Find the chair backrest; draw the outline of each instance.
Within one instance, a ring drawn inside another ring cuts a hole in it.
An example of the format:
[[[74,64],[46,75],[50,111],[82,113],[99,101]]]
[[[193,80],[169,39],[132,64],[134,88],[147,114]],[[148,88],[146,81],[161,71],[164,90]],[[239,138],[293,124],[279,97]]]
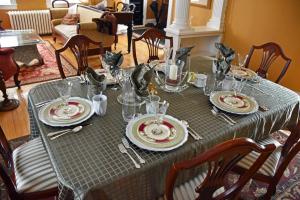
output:
[[[53,0],[52,3],[52,8],[55,8],[55,3],[61,1],[65,3],[68,9],[69,7],[69,2],[66,0]]]
[[[119,12],[134,12],[136,7],[136,5],[132,3],[128,4],[129,3],[119,2],[118,1],[116,8],[118,13]]]
[[[290,162],[296,155],[300,150],[300,121],[297,122],[299,123],[295,126],[290,127],[289,129],[291,132],[291,134],[290,134],[282,148],[280,158],[279,165],[278,163],[277,168],[274,177],[277,180],[275,181],[279,181]]]
[[[100,48],[99,53],[99,55],[103,53],[104,53],[103,47],[101,42],[96,42],[83,35],[74,35],[69,39],[61,49],[55,50],[55,53],[58,67],[62,78],[66,78],[63,70],[61,61],[60,57],[60,53],[64,51],[69,48],[71,50],[75,57],[78,65],[77,75],[84,73],[88,66],[88,52],[90,44],[94,44]]]
[[[264,78],[267,78],[267,73],[271,65],[277,58],[279,56],[286,61],[281,72],[279,76],[276,80],[275,82],[277,83],[282,79],[286,72],[291,62],[291,59],[287,57],[284,53],[282,49],[278,44],[271,42],[265,44],[257,46],[253,45],[250,50],[248,56],[245,63],[245,67],[248,68],[252,56],[255,50],[262,50],[263,52],[262,59],[259,67],[257,71],[258,75]]]
[[[137,57],[136,52],[136,42],[140,40],[143,40],[147,45],[149,54],[148,63],[151,61],[160,59],[159,58],[158,55],[159,45],[161,40],[169,40],[170,48],[174,47],[173,46],[173,38],[168,36],[167,36],[159,30],[155,28],[151,28],[146,31],[139,37],[132,40],[133,50],[133,56],[135,64],[136,65],[138,65]]]
[[[212,148],[196,157],[190,160],[180,162],[173,164],[168,174],[166,181],[166,194],[167,200],[173,200],[173,191],[175,183],[176,178],[178,175],[179,171],[193,168],[203,164],[206,164],[208,167],[207,175],[202,183],[195,190],[199,195],[198,199],[204,199],[208,200],[213,199],[233,199],[238,196],[241,190],[265,161],[268,157],[275,149],[275,145],[271,144],[269,145],[263,146],[256,144],[253,140],[245,138],[239,138],[237,139],[229,140]],[[216,196],[213,195],[219,188],[224,187],[225,181],[225,177],[230,170],[243,158],[252,151],[260,153],[260,155],[246,173],[242,174],[237,182],[232,185],[224,192]]]
[[[12,151],[6,138],[2,128],[0,127],[0,152],[3,159],[5,165],[4,166],[1,162],[0,165],[0,175],[3,181],[6,186],[8,192],[11,199],[18,199],[18,194],[16,191],[16,186],[14,173],[13,160],[12,155]]]

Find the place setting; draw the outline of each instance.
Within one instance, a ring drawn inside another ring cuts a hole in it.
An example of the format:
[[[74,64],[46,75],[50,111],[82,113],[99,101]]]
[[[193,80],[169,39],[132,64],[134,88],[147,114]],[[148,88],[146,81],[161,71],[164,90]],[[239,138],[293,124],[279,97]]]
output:
[[[74,83],[71,80],[65,79],[58,81],[53,85],[58,92],[61,97],[50,101],[44,101],[35,105],[39,109],[38,114],[39,120],[45,124],[52,127],[63,128],[64,129],[47,133],[47,136],[52,140],[56,139],[68,133],[78,133],[86,126],[92,125],[91,123],[87,123],[87,120],[91,118],[95,114],[102,117],[106,114],[107,102],[107,96],[102,93],[106,88],[106,76],[97,74],[94,70],[88,68],[86,71],[87,85],[87,89],[86,98],[78,97],[71,96],[72,87]]]

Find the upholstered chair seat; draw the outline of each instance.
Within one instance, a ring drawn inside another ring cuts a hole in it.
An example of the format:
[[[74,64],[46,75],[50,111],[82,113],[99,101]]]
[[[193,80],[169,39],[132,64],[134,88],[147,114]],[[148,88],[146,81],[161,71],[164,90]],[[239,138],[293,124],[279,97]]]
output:
[[[30,141],[20,146],[13,151],[13,159],[14,167],[16,182],[16,186],[17,192],[21,193],[38,192],[47,190],[58,187],[56,175],[53,169],[48,155],[46,151],[40,137]]]
[[[274,151],[260,168],[258,171],[260,173],[267,176],[274,176],[275,172],[276,172],[277,166],[279,162],[282,145],[276,140],[270,137],[267,138],[258,142],[260,145],[274,144],[276,147],[275,151]],[[246,169],[250,169],[249,168],[257,159],[259,155],[259,153],[253,151],[250,153],[240,161],[237,165]]]

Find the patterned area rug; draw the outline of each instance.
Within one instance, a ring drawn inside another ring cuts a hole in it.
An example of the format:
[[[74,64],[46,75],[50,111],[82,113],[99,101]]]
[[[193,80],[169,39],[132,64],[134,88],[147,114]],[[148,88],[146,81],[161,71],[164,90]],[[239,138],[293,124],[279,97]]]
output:
[[[292,161],[286,170],[277,187],[277,192],[272,199],[277,200],[300,200],[300,153],[298,153]],[[246,200],[255,199],[266,192],[266,185],[259,183],[253,180],[252,183],[247,189],[245,188],[242,193],[242,197]],[[13,149],[17,147],[27,141],[30,137],[26,136],[9,141]],[[0,200],[9,200],[4,184],[0,178]],[[281,143],[284,143],[286,139],[286,136],[278,132],[274,134],[273,133],[273,137]],[[236,175],[229,175],[229,181],[234,181]]]
[[[55,55],[55,49],[50,45],[48,41],[45,41],[45,44],[38,44],[37,46],[38,50],[44,61],[44,65],[30,66],[24,66],[20,67],[19,80],[21,81],[21,85],[23,85],[40,82],[57,79],[61,78],[60,75],[57,65]],[[61,60],[64,71],[66,76],[72,76],[76,75],[77,71],[65,58],[61,56]],[[14,84],[13,78],[12,78],[7,81],[6,80],[6,85],[8,88],[11,87],[15,87],[15,82]]]

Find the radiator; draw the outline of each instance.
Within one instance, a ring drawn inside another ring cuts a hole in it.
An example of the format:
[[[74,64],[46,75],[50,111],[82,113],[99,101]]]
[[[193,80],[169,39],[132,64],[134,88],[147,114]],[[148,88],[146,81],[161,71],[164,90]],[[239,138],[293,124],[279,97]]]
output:
[[[12,29],[18,30],[27,29],[33,29],[39,34],[47,34],[52,33],[51,22],[50,11],[48,10],[33,10],[31,11],[9,11],[8,13]]]

